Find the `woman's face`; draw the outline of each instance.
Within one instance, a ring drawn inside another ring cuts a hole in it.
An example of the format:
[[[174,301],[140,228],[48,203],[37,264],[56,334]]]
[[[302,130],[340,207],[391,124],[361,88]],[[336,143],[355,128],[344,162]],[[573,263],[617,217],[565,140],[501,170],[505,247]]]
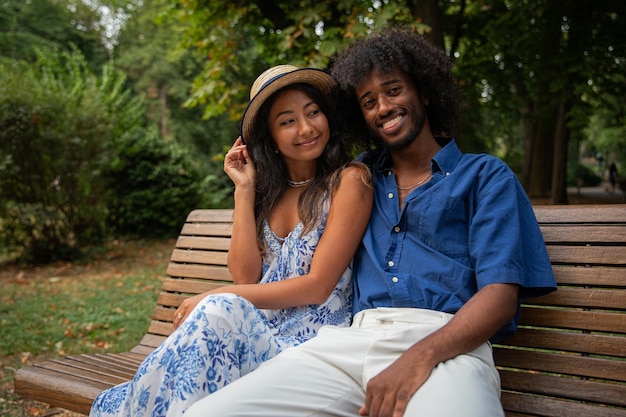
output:
[[[271,135],[281,155],[286,163],[316,160],[323,152],[330,139],[330,131],[327,118],[318,105],[303,91],[296,89],[288,89],[278,94],[269,112],[268,124]]]

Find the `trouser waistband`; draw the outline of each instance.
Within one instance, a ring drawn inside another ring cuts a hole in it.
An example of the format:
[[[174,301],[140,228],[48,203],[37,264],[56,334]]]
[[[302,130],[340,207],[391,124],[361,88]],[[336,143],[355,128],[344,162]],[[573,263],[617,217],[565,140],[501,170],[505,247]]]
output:
[[[405,323],[428,324],[446,324],[453,316],[453,314],[431,310],[415,308],[374,308],[358,312],[353,318],[352,327],[362,327],[373,324],[400,322]]]

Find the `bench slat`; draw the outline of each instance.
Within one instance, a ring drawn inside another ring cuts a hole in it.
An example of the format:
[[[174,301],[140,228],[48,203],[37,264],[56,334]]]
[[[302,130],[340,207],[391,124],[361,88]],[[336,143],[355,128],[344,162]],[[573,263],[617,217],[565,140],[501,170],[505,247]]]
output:
[[[177,307],[181,304],[184,299],[188,297],[188,295],[178,294],[165,292],[159,293],[158,304],[167,307]],[[223,284],[215,284],[213,285],[215,288],[225,285]],[[211,288],[210,284],[207,288]]]
[[[132,352],[123,352],[117,355],[121,358],[122,357],[126,358],[129,362],[138,364],[136,365],[138,366],[144,360],[146,355],[142,354],[138,354],[131,351]]]
[[[143,338],[140,344],[135,348],[139,349],[133,349],[133,352],[143,353],[146,347],[150,348],[150,352],[160,345],[166,337],[161,335],[156,335],[151,333],[147,333]]]
[[[539,223],[558,224],[624,224],[626,220],[624,204],[613,204],[603,205],[579,205],[565,206],[551,205],[533,206],[535,215]]]
[[[74,375],[96,382],[105,382],[115,385],[127,381],[133,377],[134,373],[127,369],[123,371],[112,369],[99,365],[74,361],[64,357],[62,360],[53,360],[45,362],[41,367],[47,369],[70,375]]]
[[[561,286],[557,291],[542,297],[530,300],[533,304],[542,305],[595,308],[600,309],[611,309],[618,310],[623,309],[626,305],[626,290],[618,289],[603,289],[572,287],[565,287]]]
[[[226,267],[212,266],[195,265],[179,264],[171,262],[168,266],[166,273],[171,277],[197,278],[224,281],[233,281],[230,273]]]
[[[200,249],[212,251],[213,250],[217,250],[228,251],[231,239],[223,237],[215,237],[193,236],[180,236],[176,243],[176,248],[181,249]]]
[[[227,266],[227,252],[220,252],[200,250],[185,250],[175,249],[172,254],[171,259],[172,262],[186,263],[204,265],[212,265]]]
[[[84,354],[80,355],[63,358],[63,361],[71,361],[72,366],[81,367],[85,369],[90,369],[97,371],[100,369],[105,369],[113,374],[121,376],[133,375],[143,358],[139,359],[133,357],[123,356],[119,354]]]
[[[612,247],[604,246],[553,246],[547,245],[548,252],[553,263],[560,264],[587,265],[626,265],[626,247],[622,247],[616,246]]]
[[[173,315],[175,310],[172,308],[166,308],[161,306],[157,306],[154,311],[152,317],[153,320],[162,321],[170,321],[170,323],[173,319]]]
[[[233,220],[233,209],[197,209],[190,212],[187,218],[187,223],[196,223],[211,222],[226,223],[231,224]]]
[[[544,308],[527,306],[521,309],[520,320],[520,324],[532,326],[561,328],[565,329],[609,332],[626,333],[626,314],[618,312],[590,311],[563,309]]]
[[[192,224],[186,223],[183,227],[181,233],[182,236],[199,236],[230,237],[232,233],[232,225],[224,223],[198,223]]]
[[[626,268],[605,267],[599,266],[590,267],[562,265],[553,265],[553,270],[558,284],[569,284],[595,286],[604,286],[626,288]]]
[[[544,225],[541,228],[545,243],[549,245],[556,243],[575,243],[576,245],[598,243],[608,243],[613,244],[622,243],[626,243],[626,225],[581,225],[577,226],[567,225]]]
[[[522,369],[528,371],[533,371],[582,376],[583,377],[603,379],[621,382],[626,382],[626,362],[594,357],[569,355],[558,353],[551,353],[538,351],[524,350],[513,348],[507,348],[502,345],[494,346],[494,357],[497,363],[500,367]]]
[[[162,284],[162,291],[183,293],[192,294],[197,294],[208,291],[216,287],[215,282],[209,281],[186,280],[174,279],[170,279],[166,278]]]
[[[592,417],[624,417],[624,413],[623,409],[619,409],[600,406],[571,401],[555,399],[549,397],[537,396],[515,393],[504,391],[501,398],[505,409],[511,409],[525,413],[524,415],[547,417],[579,417]]]
[[[615,384],[611,385],[590,380],[576,379],[551,375],[531,374],[506,370],[500,371],[502,389],[520,391],[533,394],[555,396],[565,399],[583,400],[596,403],[617,406],[625,406],[626,396],[626,385],[621,385]]]
[[[92,381],[76,376],[49,370],[37,365],[19,368],[14,384],[15,392],[22,396],[44,402],[54,406],[87,415],[96,396],[103,390],[108,388],[110,384],[96,381]]]
[[[507,342],[515,345],[543,349],[560,350],[569,352],[622,357],[626,357],[626,347],[623,342],[625,335],[616,336],[601,334],[591,334],[580,332],[568,332],[564,331],[526,328],[520,328],[516,334],[507,339]]]
[[[152,320],[149,327],[149,332],[154,335],[168,336],[172,333],[173,329],[172,324],[168,322],[156,321]]]

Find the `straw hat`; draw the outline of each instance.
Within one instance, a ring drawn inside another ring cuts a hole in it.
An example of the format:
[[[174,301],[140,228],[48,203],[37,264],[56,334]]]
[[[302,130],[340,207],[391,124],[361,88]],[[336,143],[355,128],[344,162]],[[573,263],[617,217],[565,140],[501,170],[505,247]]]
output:
[[[241,123],[241,135],[243,140],[247,141],[251,138],[255,119],[260,108],[265,101],[273,94],[277,91],[286,86],[297,83],[303,83],[310,84],[324,95],[330,97],[336,84],[335,80],[326,72],[320,69],[308,68],[301,68],[291,65],[279,65],[268,69],[261,74],[254,82],[251,88],[250,95],[250,101],[243,115]]]

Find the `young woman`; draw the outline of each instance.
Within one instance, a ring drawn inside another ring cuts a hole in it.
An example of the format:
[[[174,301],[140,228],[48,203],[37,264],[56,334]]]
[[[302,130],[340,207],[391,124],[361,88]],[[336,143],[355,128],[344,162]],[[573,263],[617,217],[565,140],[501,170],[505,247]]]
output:
[[[186,299],[175,313],[174,325],[176,329],[142,364],[133,380],[104,391],[94,402],[89,416],[179,416],[193,403],[257,368],[262,363],[284,350],[311,339],[322,325],[346,326],[350,324],[352,306],[351,261],[369,219],[373,200],[369,173],[364,166],[349,162],[344,147],[334,128],[332,101],[335,81],[322,70],[281,65],[267,70],[257,78],[251,89],[251,100],[243,116],[240,136],[225,156],[224,169],[235,185],[233,230],[228,259],[229,269],[236,284]]]

